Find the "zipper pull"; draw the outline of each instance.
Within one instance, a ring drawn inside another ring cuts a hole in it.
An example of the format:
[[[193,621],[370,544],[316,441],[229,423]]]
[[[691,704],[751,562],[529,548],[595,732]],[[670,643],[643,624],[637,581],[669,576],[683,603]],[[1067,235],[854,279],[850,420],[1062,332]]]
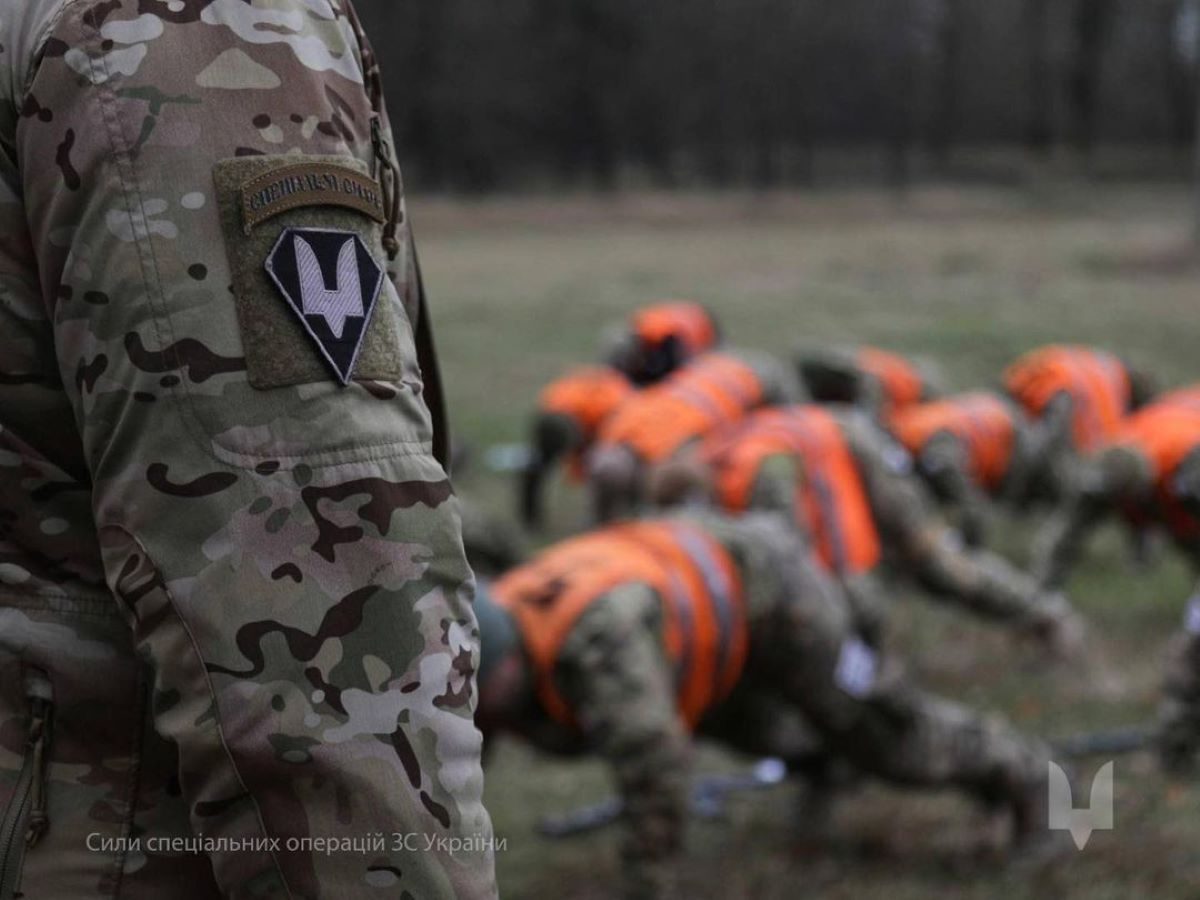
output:
[[[47,830],[49,823],[46,807],[47,794],[46,785],[47,769],[46,760],[49,737],[49,702],[36,698],[33,702],[33,713],[30,724],[28,749],[32,759],[32,772],[30,802],[30,809],[25,837],[26,846],[31,849],[39,842]]]
[[[26,823],[24,839],[27,848],[33,848],[48,830],[47,797],[48,757],[52,729],[53,691],[49,678],[39,670],[31,669],[26,672],[26,691],[30,704],[30,713],[26,755],[30,765],[30,809]]]
[[[382,119],[377,113],[371,116],[371,138],[375,161],[375,176],[379,179],[383,193],[386,220],[384,224],[382,242],[390,260],[394,260],[398,254],[400,249],[397,233],[401,217],[401,198],[400,175],[392,154],[390,145],[383,133]],[[380,173],[380,163],[386,171]]]

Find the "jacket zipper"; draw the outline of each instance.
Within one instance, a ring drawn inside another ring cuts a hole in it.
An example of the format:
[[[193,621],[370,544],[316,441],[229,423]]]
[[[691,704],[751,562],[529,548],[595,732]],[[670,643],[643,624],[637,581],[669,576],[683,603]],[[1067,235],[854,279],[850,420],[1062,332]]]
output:
[[[35,846],[47,830],[49,823],[46,810],[46,774],[52,722],[53,698],[51,685],[45,672],[30,668],[25,674],[25,685],[30,711],[24,760],[10,804],[0,822],[0,900],[14,900],[17,896],[25,852]]]

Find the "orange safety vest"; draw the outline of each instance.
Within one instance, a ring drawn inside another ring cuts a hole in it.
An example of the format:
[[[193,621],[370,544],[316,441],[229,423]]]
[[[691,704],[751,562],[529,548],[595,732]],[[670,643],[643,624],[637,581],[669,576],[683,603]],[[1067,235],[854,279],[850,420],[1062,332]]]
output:
[[[1178,406],[1155,404],[1136,413],[1123,424],[1112,443],[1133,448],[1149,461],[1156,481],[1156,497],[1165,522],[1176,535],[1187,538],[1200,536],[1200,522],[1180,501],[1174,492],[1173,477],[1184,459],[1200,446],[1200,411]]]
[[[919,456],[934,435],[948,432],[961,441],[966,450],[973,479],[989,490],[997,489],[1007,473],[1012,456],[1017,428],[1011,410],[1000,398],[988,393],[971,393],[894,410],[889,417],[889,428],[899,443],[915,456]]]
[[[922,376],[913,364],[899,355],[873,347],[866,346],[858,349],[856,355],[857,365],[865,372],[876,378],[882,387],[885,399],[891,408],[899,408],[919,402],[924,394],[924,382]]]
[[[758,375],[751,366],[732,356],[714,353],[702,356],[657,385],[642,391],[621,406],[602,426],[597,441],[601,444],[629,446],[644,462],[653,463],[665,460],[690,441],[704,436],[719,427],[736,421],[763,401],[765,392]]]
[[[563,415],[575,422],[583,439],[580,446],[573,448],[567,462],[569,474],[578,482],[584,478],[583,456],[587,448],[594,439],[601,425],[623,402],[635,393],[636,389],[622,372],[616,369],[604,366],[587,366],[577,368],[546,386],[539,395],[538,408],[541,413]]]
[[[1131,387],[1128,372],[1118,358],[1108,353],[1084,347],[1060,345],[1051,345],[1028,353],[1009,366],[1004,375],[1007,390],[1031,415],[1038,416],[1056,395],[1066,391],[1073,399],[1073,434],[1076,447],[1081,450],[1091,450],[1114,435],[1131,407]]]
[[[632,332],[641,343],[655,345],[661,344],[671,337],[676,337],[690,356],[696,355],[713,347],[717,341],[717,328],[707,310],[699,304],[691,301],[665,301],[639,309],[631,316],[630,325]]]
[[[719,503],[730,511],[743,511],[748,507],[753,483],[765,458],[785,453],[797,458],[801,469],[796,491],[797,520],[806,522],[816,545],[818,557],[829,570],[844,574],[860,573],[876,566],[881,559],[880,539],[861,474],[834,415],[818,406],[806,405],[761,410],[729,430],[707,438],[700,451],[702,459],[713,468]]]
[[[574,723],[569,707],[558,691],[554,675],[560,652],[574,624],[595,600],[622,584],[648,584],[658,595],[664,610],[664,648],[676,672],[677,700],[680,713],[689,726],[695,726],[705,712],[731,692],[744,667],[748,639],[745,606],[738,572],[727,550],[711,536],[692,524],[674,521],[645,521],[616,525],[559,543],[493,584],[494,599],[514,617],[534,672],[536,690],[547,712],[564,724]]]
[[[1200,411],[1200,384],[1197,384],[1174,390],[1163,395],[1154,400],[1152,406],[1175,406]]]

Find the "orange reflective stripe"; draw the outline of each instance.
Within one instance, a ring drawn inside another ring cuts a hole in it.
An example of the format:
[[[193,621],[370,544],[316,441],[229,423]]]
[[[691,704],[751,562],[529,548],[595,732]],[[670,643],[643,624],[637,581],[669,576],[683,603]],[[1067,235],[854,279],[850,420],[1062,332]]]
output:
[[[1009,470],[1016,438],[1016,428],[1011,411],[1000,399],[981,393],[971,398],[964,406],[965,417],[964,426],[973,475],[981,485],[993,491],[999,487]]]
[[[1091,449],[1114,434],[1129,410],[1131,395],[1128,373],[1118,359],[1110,354],[1084,347],[1053,345],[1033,351],[1017,360],[1005,372],[1005,383],[1011,395],[1034,416],[1040,415],[1054,396],[1065,391],[1073,397],[1073,435],[1076,446],[1082,450]]]
[[[681,522],[638,522],[619,525],[560,543],[494,583],[495,600],[513,614],[535,675],[537,693],[547,712],[562,723],[572,723],[571,711],[554,684],[554,671],[562,646],[574,624],[593,601],[621,584],[642,583],[654,588],[664,607],[664,648],[676,669],[679,707],[683,719],[693,726],[710,707],[729,693],[743,669],[748,641],[744,605],[736,568],[725,549],[702,530]]]
[[[719,503],[730,510],[741,511],[748,505],[750,491],[763,461],[770,456],[786,453],[795,457],[801,463],[797,488],[797,514],[807,523],[819,557],[828,568],[842,573],[867,571],[879,563],[881,552],[880,540],[861,475],[834,415],[816,406],[797,406],[788,408],[761,410],[726,432],[713,435],[700,450],[703,458],[713,467]]]
[[[685,444],[710,432],[716,427],[739,419],[750,409],[762,402],[764,394],[763,386],[753,368],[733,357],[719,354],[708,354],[673,374],[665,382],[641,392],[620,407],[602,426],[599,437],[600,443],[628,445],[644,462],[659,462],[669,457]]]
[[[624,528],[631,540],[648,549],[664,566],[674,583],[659,592],[666,599],[667,645],[679,671],[679,706],[684,719],[693,725],[720,699],[732,689],[744,665],[747,641],[744,606],[736,569],[728,554],[720,544],[700,529],[683,523],[631,523]]]
[[[692,356],[702,352],[716,345],[717,335],[715,324],[707,311],[700,304],[690,301],[663,301],[643,308],[635,312],[631,318],[631,329],[638,339],[646,343],[659,344],[675,336]]]
[[[879,563],[880,544],[872,513],[857,466],[834,417],[825,410],[813,410],[804,419],[809,433],[805,435],[806,463],[811,460],[812,466],[807,477],[806,501],[810,510],[810,517],[819,517],[822,524],[821,556],[837,572],[859,572],[869,570]]]
[[[948,432],[960,440],[966,449],[973,476],[978,483],[990,489],[998,487],[1008,470],[1015,440],[1015,426],[1010,409],[998,398],[988,393],[972,393],[912,406],[891,412],[888,420],[889,428],[898,441],[915,456],[919,455],[935,435]]]
[[[747,418],[740,424],[715,432],[706,439],[700,450],[701,457],[712,470],[718,502],[726,509],[735,512],[743,512],[748,508],[753,485],[763,460],[772,455],[794,453],[794,442],[786,429],[776,427],[774,421],[777,410],[764,410]]]
[[[1083,406],[1086,415],[1083,420],[1076,423],[1076,438],[1084,449],[1094,447],[1115,433],[1128,412],[1130,404],[1130,387],[1127,374],[1123,366],[1116,358],[1109,355],[1077,351],[1073,359],[1077,376],[1086,385]]]
[[[1122,426],[1112,443],[1132,447],[1150,462],[1155,477],[1157,495],[1166,523],[1176,534],[1186,537],[1200,534],[1200,524],[1175,496],[1173,478],[1181,463],[1200,446],[1200,411],[1184,406],[1157,403],[1134,414]]]
[[[857,363],[862,369],[875,377],[882,385],[885,396],[892,407],[901,407],[920,402],[924,392],[924,382],[919,372],[913,364],[898,354],[871,347],[860,347],[857,352]]]
[[[731,357],[711,355],[697,361],[688,373],[688,377],[678,379],[673,388],[681,396],[703,408],[716,420],[733,420],[741,417],[747,409],[758,403],[762,397],[762,387],[757,376],[749,366]]]
[[[539,395],[538,408],[543,412],[568,416],[577,423],[586,440],[591,440],[602,422],[626,399],[635,393],[635,389],[625,376],[616,369],[602,366],[589,366],[576,369],[546,386]]]

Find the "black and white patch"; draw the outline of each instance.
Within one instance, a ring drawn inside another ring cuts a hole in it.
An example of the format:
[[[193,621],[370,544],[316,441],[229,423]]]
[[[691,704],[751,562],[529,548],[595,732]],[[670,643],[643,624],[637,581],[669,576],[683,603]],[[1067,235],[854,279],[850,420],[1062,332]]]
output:
[[[352,231],[299,228],[286,228],[265,261],[265,269],[343,385],[349,384],[383,282],[383,271],[357,233]]]

